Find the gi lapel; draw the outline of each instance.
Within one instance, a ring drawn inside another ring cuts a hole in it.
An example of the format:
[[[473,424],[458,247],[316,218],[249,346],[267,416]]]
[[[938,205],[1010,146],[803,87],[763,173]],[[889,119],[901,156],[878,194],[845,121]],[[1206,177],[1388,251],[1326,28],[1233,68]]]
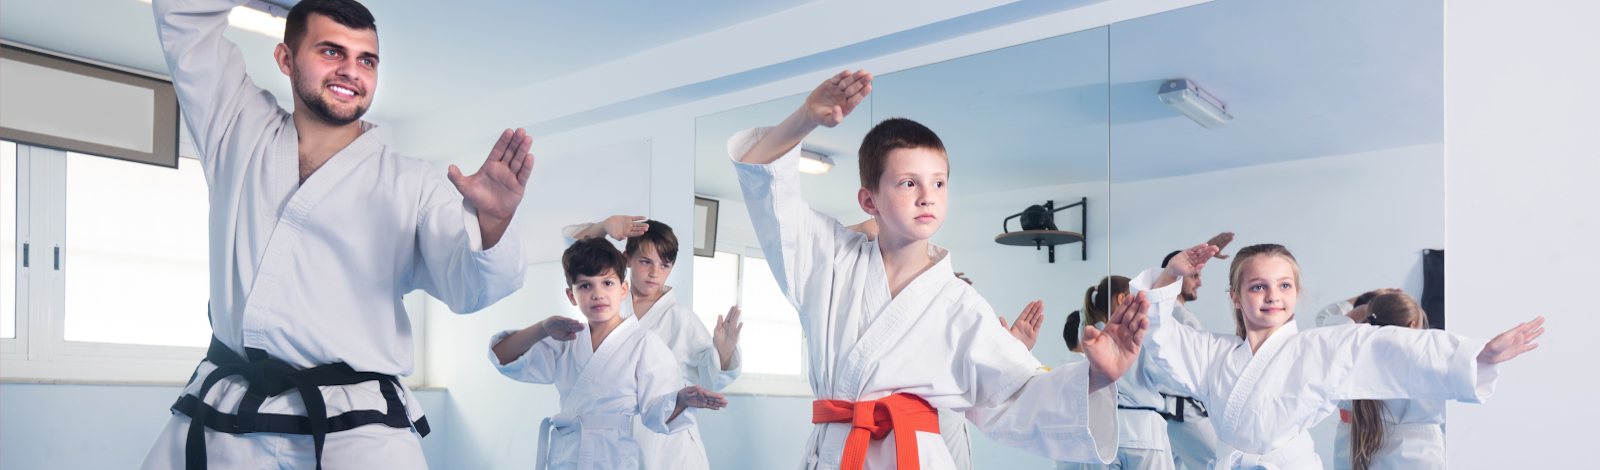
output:
[[[623,313],[623,322],[605,338],[598,348],[593,348],[592,343],[586,346],[594,351],[583,366],[583,369],[568,395],[563,397],[563,411],[578,411],[570,409],[568,405],[577,406],[577,402],[567,403],[566,398],[582,396],[592,398],[604,395],[604,389],[592,394],[590,391],[602,377],[607,377],[603,371],[611,369],[610,365],[623,356],[617,353],[624,348],[626,343],[631,343],[634,335],[640,333],[639,323],[631,311],[631,307],[625,307]],[[579,333],[587,336],[587,331]]]
[[[265,347],[266,338],[252,337],[250,331],[263,331],[265,318],[250,314],[253,309],[271,310],[274,306],[261,303],[292,296],[293,292],[282,292],[276,277],[290,273],[294,252],[299,249],[299,235],[316,204],[332,189],[364,161],[380,151],[383,146],[372,126],[363,122],[364,133],[334,155],[294,191],[286,203],[270,236],[249,295],[245,302],[245,347]],[[279,156],[290,155],[298,162],[297,131],[291,123],[287,128],[289,137],[278,141]]]
[[[870,321],[865,330],[850,347],[841,361],[841,390],[850,393],[853,400],[860,400],[865,391],[865,376],[871,364],[875,363],[891,346],[902,339],[915,321],[928,311],[929,307],[948,282],[957,280],[954,276],[949,255],[941,248],[930,245],[930,254],[944,254],[935,264],[912,281],[898,295],[887,301],[881,311],[872,316],[862,312],[865,318],[859,321]],[[884,284],[880,286],[867,286],[865,295],[867,308],[882,304],[878,297],[888,295],[888,287],[881,256],[875,249],[872,256],[870,281]]]
[[[642,317],[638,318],[640,329],[653,330],[664,320],[667,311],[676,304],[675,295],[673,291],[669,289],[658,299]]]
[[[1239,378],[1227,399],[1228,406],[1224,412],[1224,424],[1235,428],[1240,422],[1240,416],[1246,407],[1247,402],[1262,374],[1275,357],[1298,331],[1296,323],[1291,319],[1269,337],[1255,353]],[[1250,344],[1246,343],[1239,347],[1248,349]]]

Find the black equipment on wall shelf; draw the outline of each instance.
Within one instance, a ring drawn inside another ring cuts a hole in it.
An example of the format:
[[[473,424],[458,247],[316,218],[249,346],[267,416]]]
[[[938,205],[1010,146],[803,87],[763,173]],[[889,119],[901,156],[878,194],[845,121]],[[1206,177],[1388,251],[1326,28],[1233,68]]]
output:
[[[1087,259],[1086,236],[1082,233],[1058,230],[1054,222],[1054,213],[1074,207],[1079,207],[1082,221],[1082,230],[1087,233],[1087,198],[1083,197],[1079,202],[1060,207],[1054,207],[1052,199],[1043,205],[1034,205],[1017,214],[1006,217],[1002,222],[1003,233],[994,237],[997,243],[1013,246],[1033,246],[1037,249],[1049,248],[1049,263],[1055,263],[1055,246],[1073,243],[1081,243],[1083,261]],[[1018,218],[1022,231],[1010,232],[1006,225],[1012,218]]]

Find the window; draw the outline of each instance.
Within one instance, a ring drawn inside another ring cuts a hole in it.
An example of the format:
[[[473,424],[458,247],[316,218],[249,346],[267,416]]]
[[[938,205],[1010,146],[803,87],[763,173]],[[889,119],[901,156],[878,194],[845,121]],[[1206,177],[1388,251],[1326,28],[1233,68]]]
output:
[[[804,339],[797,312],[783,295],[759,249],[753,246],[743,246],[719,239],[717,247],[733,251],[718,251],[711,258],[698,256],[694,258],[694,311],[713,332],[717,316],[726,314],[731,305],[740,305],[744,325],[740,340],[743,364],[741,378],[723,392],[773,395],[812,396],[804,373],[806,365]]]
[[[66,232],[62,263],[69,266],[65,271],[64,337],[65,341],[205,347],[210,343],[211,329],[205,313],[209,296],[207,201],[208,188],[198,160],[181,157],[177,170],[68,152],[66,156]]]
[[[17,273],[16,252],[20,249],[17,240],[17,170],[16,145],[11,142],[0,142],[0,338],[11,339],[16,337],[16,297]]]

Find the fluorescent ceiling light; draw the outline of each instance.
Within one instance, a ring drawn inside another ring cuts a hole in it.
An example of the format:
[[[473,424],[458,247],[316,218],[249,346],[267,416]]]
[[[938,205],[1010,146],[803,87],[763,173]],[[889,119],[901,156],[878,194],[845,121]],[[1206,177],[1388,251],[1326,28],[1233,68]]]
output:
[[[1232,118],[1223,104],[1187,79],[1170,80],[1162,85],[1157,97],[1164,103],[1188,117],[1207,129],[1218,129],[1224,127]]]
[[[827,155],[808,149],[801,148],[801,159],[799,165],[799,171],[803,173],[818,175],[826,173],[834,166],[834,161]]]
[[[244,5],[233,8],[229,15],[229,23],[233,27],[257,33],[278,39],[283,39],[286,22],[287,9],[261,0],[253,0]],[[151,0],[139,0],[145,3],[151,3]]]

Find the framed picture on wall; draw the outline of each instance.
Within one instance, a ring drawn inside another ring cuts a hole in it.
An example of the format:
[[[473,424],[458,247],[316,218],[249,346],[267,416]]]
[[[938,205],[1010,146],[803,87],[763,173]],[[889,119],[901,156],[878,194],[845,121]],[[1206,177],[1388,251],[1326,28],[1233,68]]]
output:
[[[716,244],[719,201],[712,199],[696,196],[695,201],[694,214],[696,227],[694,243],[694,256],[714,257]]]

